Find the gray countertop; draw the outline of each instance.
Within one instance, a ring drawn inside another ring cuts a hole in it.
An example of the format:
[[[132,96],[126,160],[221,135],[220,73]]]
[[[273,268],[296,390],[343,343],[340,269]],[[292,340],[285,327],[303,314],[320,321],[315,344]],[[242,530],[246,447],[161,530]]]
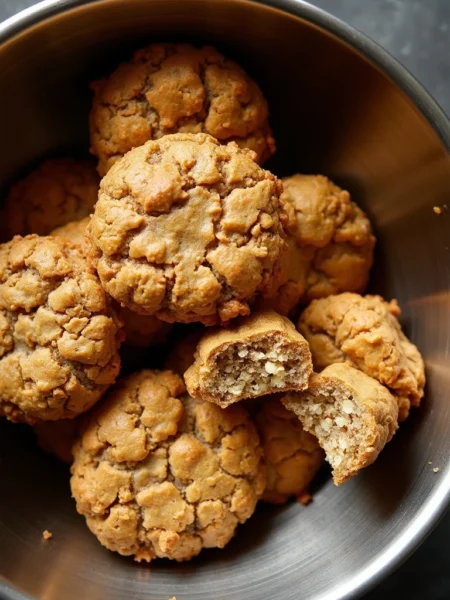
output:
[[[435,98],[446,112],[450,115],[450,0],[312,0],[312,3],[330,12],[364,32],[388,50],[414,74]],[[365,597],[366,600],[377,600],[381,598],[407,598],[411,600],[449,600],[450,594],[450,513],[443,520],[425,542],[403,566]],[[0,21],[33,4],[34,0],[0,0]]]

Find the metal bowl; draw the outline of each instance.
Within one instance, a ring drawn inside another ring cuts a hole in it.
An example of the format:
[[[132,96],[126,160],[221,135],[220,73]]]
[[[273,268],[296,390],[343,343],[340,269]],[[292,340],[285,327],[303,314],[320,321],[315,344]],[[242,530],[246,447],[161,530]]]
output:
[[[443,113],[416,81],[382,49],[356,31],[316,8],[294,0],[272,0],[262,3],[245,0],[96,0],[47,0],[0,25],[0,127],[2,144],[1,185],[40,155],[66,149],[87,151],[87,117],[90,101],[88,83],[138,46],[152,40],[185,39],[215,44],[242,63],[261,84],[269,100],[278,151],[269,168],[280,175],[296,172],[323,172],[350,189],[374,221],[379,241],[372,289],[398,299],[403,309],[403,324],[426,358],[428,385],[423,407],[414,411],[374,466],[338,489],[324,476],[308,509],[294,503],[282,508],[262,506],[224,551],[206,551],[197,560],[182,565],[161,561],[143,567],[103,549],[89,532],[70,498],[67,470],[36,450],[27,430],[2,422],[0,430],[0,571],[4,581],[0,589],[6,598],[22,597],[13,588],[37,599],[56,600],[104,599],[164,600],[175,595],[178,600],[294,599],[335,600],[359,595],[402,561],[432,528],[446,507],[450,492],[450,359],[450,295],[449,212],[445,207],[439,216],[432,209],[450,201],[450,126]],[[54,532],[53,542],[41,541],[44,528]]]

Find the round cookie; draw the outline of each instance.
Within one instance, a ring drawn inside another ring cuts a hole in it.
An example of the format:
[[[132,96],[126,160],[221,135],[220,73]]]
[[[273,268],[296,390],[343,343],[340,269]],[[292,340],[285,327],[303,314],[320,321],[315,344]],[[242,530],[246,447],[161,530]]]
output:
[[[141,315],[130,310],[115,303],[114,310],[122,323],[125,342],[129,345],[138,348],[147,347],[164,341],[170,329],[170,325],[152,316]],[[60,237],[79,245],[85,253],[87,251],[86,240],[86,229],[90,222],[90,216],[78,221],[70,222],[63,226],[52,231],[51,236]]]
[[[399,408],[399,421],[405,420],[409,413],[410,406],[419,406],[424,393],[425,377],[423,360],[417,348],[404,334],[397,318],[401,314],[397,301],[386,302],[379,296],[361,296],[350,292],[314,301],[305,309],[298,322],[298,329],[309,342],[315,369],[321,371],[327,366],[335,363],[344,362],[373,378],[386,387],[397,400]]]
[[[363,292],[367,284],[370,270],[373,262],[373,253],[375,241],[370,222],[364,212],[352,201],[348,192],[340,188],[323,175],[297,175],[283,179],[283,192],[281,199],[288,216],[287,228],[290,251],[285,255],[284,276],[282,284],[271,306],[283,314],[292,313],[301,301],[307,303],[313,299],[320,298],[346,291],[353,292]]]
[[[48,235],[52,230],[69,222],[78,220],[89,215],[96,203],[99,185],[99,178],[91,161],[87,160],[77,160],[70,158],[60,158],[46,161],[24,178],[11,187],[5,202],[5,218],[8,237],[31,234]]]
[[[104,546],[123,555],[134,556],[136,560],[150,561],[156,558],[168,558],[180,561],[188,560],[198,554],[202,548],[224,547],[232,537],[238,524],[247,520],[252,514],[265,485],[265,471],[258,435],[245,410],[240,407],[224,410],[211,404],[191,399],[187,396],[181,378],[170,371],[154,371],[144,370],[125,378],[86,419],[80,440],[74,447],[71,487],[79,513],[85,516],[88,526]]]
[[[324,451],[320,448],[317,438],[305,431],[296,415],[284,407],[278,398],[270,398],[265,401],[256,417],[256,425],[262,441],[265,461],[267,466],[267,484],[262,499],[268,502],[277,503],[284,503],[292,496],[299,496],[308,489],[309,485],[321,467],[324,461]]]
[[[169,323],[162,321],[156,317],[152,316],[141,315],[132,311],[125,307],[116,306],[116,311],[119,318],[122,322],[125,339],[125,343],[136,348],[143,348],[158,344],[164,343],[168,334],[172,327]]]
[[[80,246],[85,249],[87,227],[91,221],[89,216],[80,220],[68,222],[68,223],[51,231],[50,235],[54,237],[60,237]]]
[[[105,290],[122,305],[142,314],[154,314],[163,320],[185,322],[199,321],[209,325],[250,313],[249,305],[259,296],[267,294],[278,284],[286,244],[279,199],[282,187],[278,179],[252,161],[249,151],[239,149],[236,144],[220,145],[213,137],[203,134],[175,134],[146,144],[127,153],[102,179],[99,197],[91,222],[92,258]]]
[[[89,409],[115,380],[120,368],[118,349],[121,338],[121,332],[98,279],[82,255],[78,247],[61,239],[31,235],[24,238],[17,236],[11,241],[0,246],[0,414],[13,421],[55,420],[73,417]]]
[[[92,86],[95,93],[90,118],[91,152],[99,158],[98,171],[102,177],[116,161],[132,148],[140,146],[149,140],[175,133],[208,133],[222,142],[236,141],[240,146],[252,149],[256,153],[257,161],[261,164],[275,152],[275,143],[268,124],[268,107],[259,87],[238,65],[224,57],[212,47],[195,48],[187,44],[154,44],[136,52],[129,62],[121,64],[109,77],[96,82]]]

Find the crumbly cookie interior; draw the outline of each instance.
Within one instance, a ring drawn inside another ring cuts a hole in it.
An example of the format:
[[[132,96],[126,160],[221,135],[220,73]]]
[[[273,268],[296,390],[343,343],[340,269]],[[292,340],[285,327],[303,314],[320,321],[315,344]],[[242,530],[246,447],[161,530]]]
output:
[[[287,341],[282,335],[272,333],[247,342],[234,343],[218,351],[215,356],[215,367],[212,371],[212,375],[206,384],[208,391],[216,395],[218,394],[226,400],[233,400],[238,397],[253,397],[265,394],[299,387],[307,376],[308,364],[297,345]]]
[[[362,409],[354,400],[352,394],[346,390],[327,389],[325,393],[310,394],[306,391],[302,395],[302,399],[295,404],[295,412],[300,419],[305,429],[317,437],[321,446],[325,451],[327,459],[334,471],[335,478],[339,478],[340,473],[345,473],[358,458],[362,450],[366,449],[365,429]]]

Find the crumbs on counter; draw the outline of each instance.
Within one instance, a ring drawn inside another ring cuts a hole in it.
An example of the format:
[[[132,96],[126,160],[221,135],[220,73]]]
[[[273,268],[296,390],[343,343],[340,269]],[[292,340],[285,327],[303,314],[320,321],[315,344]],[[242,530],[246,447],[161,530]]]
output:
[[[48,540],[52,539],[53,537],[53,533],[47,530],[44,530],[42,534],[43,539]]]
[[[439,468],[438,467],[434,467],[433,470],[434,473],[438,473],[439,472]]]

